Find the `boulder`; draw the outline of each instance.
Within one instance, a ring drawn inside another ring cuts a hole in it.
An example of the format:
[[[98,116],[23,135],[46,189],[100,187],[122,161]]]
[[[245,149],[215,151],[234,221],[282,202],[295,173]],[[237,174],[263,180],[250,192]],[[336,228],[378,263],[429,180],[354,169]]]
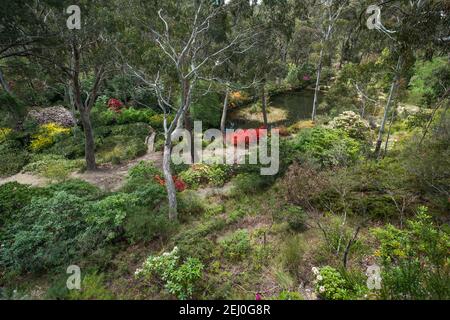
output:
[[[61,126],[66,127],[71,127],[75,125],[76,121],[71,112],[62,106],[54,106],[46,108],[38,109],[33,109],[28,113],[28,117],[34,120],[41,125],[49,123],[55,123]]]

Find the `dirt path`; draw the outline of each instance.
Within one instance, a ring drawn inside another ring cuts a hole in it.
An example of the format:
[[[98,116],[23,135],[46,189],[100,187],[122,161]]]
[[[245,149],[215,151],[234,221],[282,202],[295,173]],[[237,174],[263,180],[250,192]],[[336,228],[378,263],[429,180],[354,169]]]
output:
[[[135,159],[124,164],[116,165],[107,164],[100,166],[97,171],[80,173],[72,173],[70,177],[74,178],[81,179],[99,187],[103,190],[108,191],[117,191],[124,185],[127,174],[130,168],[142,161],[154,162],[155,167],[162,168],[162,162],[163,156],[162,152],[157,152],[153,151],[154,134],[146,139],[149,151],[143,156]]]
[[[32,185],[30,186],[41,187],[47,185],[49,182],[49,180],[38,176],[26,173],[18,173],[18,174],[5,178],[0,178],[0,185],[2,185],[11,182],[17,182],[21,184]]]
[[[80,173],[75,172],[70,175],[71,178],[81,179],[99,187],[103,190],[108,191],[116,191],[123,186],[129,169],[137,164],[141,161],[152,161],[157,168],[162,168],[162,160],[163,156],[162,152],[157,152],[153,151],[154,133],[146,139],[149,151],[143,156],[123,164],[117,165],[106,164],[104,165],[100,165],[97,171]],[[20,173],[0,180],[0,185],[10,182],[14,182],[15,181],[19,183],[42,187],[50,183],[51,181],[45,178],[26,173]]]

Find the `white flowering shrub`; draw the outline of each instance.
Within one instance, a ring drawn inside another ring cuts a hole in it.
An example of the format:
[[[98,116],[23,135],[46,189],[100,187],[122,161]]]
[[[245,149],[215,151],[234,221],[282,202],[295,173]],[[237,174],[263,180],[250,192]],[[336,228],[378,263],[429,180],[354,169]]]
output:
[[[149,280],[154,277],[161,279],[165,284],[165,289],[170,293],[174,295],[179,299],[183,300],[191,298],[201,277],[204,266],[197,258],[189,258],[184,261],[184,263],[180,264],[180,260],[178,247],[176,247],[170,252],[166,252],[159,256],[149,256],[143,264],[142,268],[136,269],[135,276],[138,278]]]
[[[359,115],[352,111],[346,111],[341,114],[333,119],[330,123],[331,128],[335,129],[339,129],[347,133],[349,137],[359,140],[366,141],[370,140],[371,136],[370,124]]]
[[[317,294],[324,299],[331,300],[352,300],[357,299],[364,296],[367,289],[363,284],[357,284],[351,283],[344,278],[339,271],[329,266],[327,266],[319,269],[315,267],[311,269],[315,276],[315,289]]]

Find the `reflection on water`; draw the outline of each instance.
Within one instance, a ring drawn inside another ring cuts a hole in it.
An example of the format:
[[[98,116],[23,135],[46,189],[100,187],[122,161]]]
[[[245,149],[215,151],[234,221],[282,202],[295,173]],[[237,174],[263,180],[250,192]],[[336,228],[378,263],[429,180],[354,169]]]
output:
[[[270,98],[270,107],[283,109],[287,111],[287,119],[284,119],[272,122],[271,125],[275,127],[284,126],[289,126],[300,120],[310,119],[312,111],[312,107],[314,98],[314,90],[303,90],[301,91],[284,93]],[[231,113],[230,114],[227,128],[256,128],[262,125],[262,122],[254,120],[250,120],[237,116],[236,111]],[[321,96],[319,96],[319,104],[321,101]]]

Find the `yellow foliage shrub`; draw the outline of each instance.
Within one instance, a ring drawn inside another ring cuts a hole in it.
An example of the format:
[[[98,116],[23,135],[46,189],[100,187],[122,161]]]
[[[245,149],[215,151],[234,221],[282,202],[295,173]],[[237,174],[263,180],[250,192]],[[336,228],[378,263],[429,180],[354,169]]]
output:
[[[33,135],[30,147],[32,151],[39,151],[45,148],[50,146],[54,143],[57,136],[70,134],[71,130],[67,128],[62,127],[55,123],[48,123],[40,126],[38,134]]]
[[[7,136],[11,133],[12,129],[8,128],[0,128],[0,143],[4,142],[7,138]]]

